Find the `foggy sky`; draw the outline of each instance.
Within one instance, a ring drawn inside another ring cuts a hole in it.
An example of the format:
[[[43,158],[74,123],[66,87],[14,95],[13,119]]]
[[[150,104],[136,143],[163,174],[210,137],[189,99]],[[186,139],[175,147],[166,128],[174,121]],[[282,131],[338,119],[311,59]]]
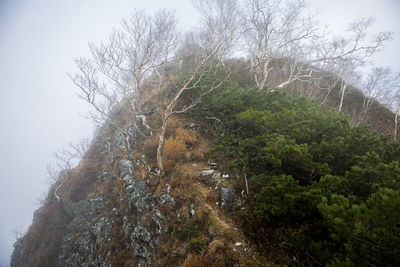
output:
[[[184,1],[142,0],[85,0],[0,0],[0,266],[8,264],[14,238],[9,234],[14,230],[24,232],[31,223],[33,212],[38,206],[35,201],[49,188],[44,182],[46,177],[46,164],[52,161],[51,156],[53,152],[67,147],[70,141],[75,142],[92,134],[93,127],[90,121],[82,117],[89,108],[76,96],[77,90],[67,76],[66,72],[73,72],[75,68],[73,58],[88,55],[88,42],[96,42],[106,39],[113,27],[118,27],[120,20],[128,15],[134,7],[147,9],[151,11],[161,7],[176,9],[182,26],[191,27],[195,25],[197,16],[189,0]],[[396,71],[400,71],[400,63],[397,51],[400,51],[400,33],[396,27],[400,22],[400,3],[395,0],[326,0],[313,0],[311,7],[320,10],[320,23],[329,24],[337,33],[341,32],[352,19],[362,16],[376,16],[376,30],[391,30],[396,32],[396,41],[388,45],[386,51],[375,58],[379,65],[390,66]]]

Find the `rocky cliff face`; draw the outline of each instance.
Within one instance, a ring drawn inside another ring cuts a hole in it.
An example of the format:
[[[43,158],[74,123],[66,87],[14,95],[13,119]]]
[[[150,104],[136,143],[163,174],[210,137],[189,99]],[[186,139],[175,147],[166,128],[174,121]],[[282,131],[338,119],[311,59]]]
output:
[[[236,226],[231,216],[236,208],[240,208],[240,194],[233,189],[228,170],[219,170],[217,161],[207,159],[208,142],[201,127],[193,127],[193,123],[181,118],[170,125],[165,150],[166,175],[161,176],[155,166],[154,157],[155,148],[152,139],[145,140],[139,133],[139,129],[129,124],[122,125],[123,131],[109,127],[96,137],[85,157],[81,162],[70,174],[59,190],[60,201],[54,198],[53,190],[61,181],[51,187],[45,204],[37,211],[32,225],[25,236],[16,242],[10,266],[205,266],[244,265],[248,263],[256,265],[265,265],[263,261],[246,242],[242,233]],[[180,145],[182,151],[176,151]]]

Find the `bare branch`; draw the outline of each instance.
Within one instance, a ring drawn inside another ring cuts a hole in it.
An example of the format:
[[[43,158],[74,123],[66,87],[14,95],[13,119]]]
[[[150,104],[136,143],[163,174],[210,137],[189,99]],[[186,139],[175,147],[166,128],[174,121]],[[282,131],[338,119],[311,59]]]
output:
[[[161,129],[159,135],[159,143],[157,149],[157,165],[162,174],[164,171],[162,159],[162,152],[164,141],[166,128],[168,119],[173,115],[183,113],[198,105],[203,98],[214,90],[220,87],[229,75],[229,73],[222,80],[210,85],[206,88],[201,88],[200,82],[205,75],[210,74],[210,71],[215,71],[218,65],[224,66],[224,59],[232,47],[236,28],[235,19],[230,13],[236,12],[236,1],[205,0],[207,1],[197,1],[197,6],[202,16],[202,28],[197,31],[186,36],[181,50],[184,58],[191,58],[191,63],[188,70],[186,68],[186,78],[180,83],[174,96],[169,102],[164,110]],[[190,90],[200,90],[197,96],[184,106],[176,109],[178,103],[184,93]],[[191,48],[201,48],[195,50]]]
[[[136,115],[140,113],[141,106],[140,99],[146,88],[145,83],[158,69],[173,58],[177,34],[176,29],[177,20],[174,12],[161,9],[153,15],[148,15],[144,10],[134,10],[129,18],[122,21],[120,30],[114,30],[110,36],[109,42],[98,45],[90,44],[91,59],[77,59],[76,62],[79,72],[70,76],[75,85],[80,89],[80,97],[91,105],[94,110],[88,114],[95,123],[101,125],[107,120],[111,122],[115,120],[114,115],[115,111],[123,99],[126,104],[127,110],[134,122]],[[162,75],[156,76],[161,79]]]

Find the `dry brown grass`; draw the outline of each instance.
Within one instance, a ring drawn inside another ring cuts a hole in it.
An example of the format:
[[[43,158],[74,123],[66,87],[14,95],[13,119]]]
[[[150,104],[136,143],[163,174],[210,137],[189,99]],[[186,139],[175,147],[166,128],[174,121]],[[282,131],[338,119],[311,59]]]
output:
[[[157,89],[155,88],[150,88],[152,89],[145,90],[143,94],[141,96],[141,102],[145,104],[147,104],[153,102],[154,102],[154,100],[158,98],[159,93]]]
[[[164,157],[163,160],[164,167],[166,172],[170,171],[175,167],[176,163],[184,159],[187,152],[187,148],[184,142],[180,139],[173,137],[169,137],[166,141],[164,145],[163,152]]]
[[[47,203],[35,211],[32,223],[24,237],[22,245],[24,253],[19,255],[15,266],[56,266],[57,261],[59,245],[63,237],[66,233],[66,226],[71,219],[68,215],[60,202],[55,200]]]
[[[155,160],[156,159],[157,149],[159,141],[159,136],[156,134],[146,141],[143,149],[144,151],[144,153],[147,159],[151,160]]]
[[[178,116],[173,116],[169,118],[167,122],[166,132],[165,135],[166,137],[175,136],[175,132],[178,127],[182,125],[181,124],[182,122],[180,117]]]
[[[164,156],[169,159],[179,160],[180,159],[184,158],[185,154],[187,151],[185,143],[182,140],[175,137],[171,137],[166,140],[166,141],[164,145]]]
[[[189,179],[193,178],[199,169],[199,168],[194,166],[192,163],[188,162],[184,162],[176,165],[174,174],[182,178],[183,179]]]
[[[92,161],[88,161],[84,160],[74,169],[72,171],[70,175],[59,190],[59,194],[63,201],[74,201],[82,199],[86,197],[89,192],[91,192],[97,180],[97,178],[100,174],[101,169],[99,164]]]
[[[209,141],[206,140],[206,139],[199,137],[196,146],[191,152],[191,161],[196,161],[200,162],[205,160],[206,159],[206,155],[210,152],[210,146]]]
[[[191,131],[189,131],[185,129],[182,127],[177,127],[175,131],[175,136],[177,139],[181,139],[187,146],[192,146],[197,142],[198,138],[197,134]]]

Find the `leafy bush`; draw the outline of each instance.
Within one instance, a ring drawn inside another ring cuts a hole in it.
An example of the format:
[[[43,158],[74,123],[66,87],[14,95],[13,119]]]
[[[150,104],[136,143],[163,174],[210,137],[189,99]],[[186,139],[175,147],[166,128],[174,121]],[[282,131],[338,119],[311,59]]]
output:
[[[200,254],[205,245],[206,245],[204,241],[198,238],[195,238],[191,239],[191,240],[189,244],[191,250],[198,254]]]
[[[283,248],[303,264],[364,265],[400,265],[398,245],[400,241],[399,218],[400,167],[397,160],[400,156],[400,143],[390,141],[389,137],[380,135],[371,131],[366,127],[350,127],[348,118],[344,115],[303,98],[294,99],[277,90],[272,93],[239,88],[233,83],[228,83],[223,90],[212,95],[204,102],[204,106],[198,108],[196,116],[217,116],[225,126],[218,129],[213,147],[215,157],[220,159],[224,167],[242,176],[245,172],[249,178],[250,193],[245,200],[246,208],[236,214],[249,237],[262,246],[271,246]],[[242,181],[237,182],[243,187]]]

